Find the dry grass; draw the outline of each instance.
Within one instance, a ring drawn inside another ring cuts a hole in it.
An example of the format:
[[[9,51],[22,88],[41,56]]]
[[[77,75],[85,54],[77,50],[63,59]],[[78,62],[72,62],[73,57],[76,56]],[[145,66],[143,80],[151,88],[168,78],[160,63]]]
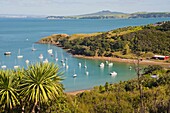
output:
[[[83,38],[87,37],[96,36],[102,34],[101,32],[99,32],[97,33],[84,34],[75,34],[71,35],[69,39],[72,40],[79,38],[83,39]]]

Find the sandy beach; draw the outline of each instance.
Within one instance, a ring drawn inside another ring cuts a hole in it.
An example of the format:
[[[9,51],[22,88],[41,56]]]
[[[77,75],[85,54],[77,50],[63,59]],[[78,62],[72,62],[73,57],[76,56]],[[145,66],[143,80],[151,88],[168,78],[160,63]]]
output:
[[[88,90],[80,90],[76,91],[66,92],[65,93],[69,95],[76,95],[85,91],[90,91],[90,89],[86,89]]]
[[[124,59],[120,58],[108,57],[91,57],[79,55],[74,55],[74,57],[79,58],[91,59],[100,60],[108,61],[117,62],[132,63],[134,64],[138,61],[135,59]],[[160,60],[156,61],[150,60],[143,60],[139,62],[141,63],[139,64],[146,65],[159,65],[167,67],[170,67],[170,63],[166,63],[166,62]]]

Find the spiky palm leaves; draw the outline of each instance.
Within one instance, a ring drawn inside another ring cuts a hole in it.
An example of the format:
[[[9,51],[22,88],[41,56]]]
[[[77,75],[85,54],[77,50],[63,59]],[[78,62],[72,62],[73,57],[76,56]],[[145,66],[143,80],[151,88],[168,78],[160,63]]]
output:
[[[31,65],[26,69],[25,70],[21,69],[13,71],[11,70],[0,70],[0,105],[1,109],[5,109],[9,111],[9,110],[18,105],[20,105],[20,107],[23,107],[24,103],[25,102],[29,102],[29,106],[32,105],[33,105],[32,112],[34,112],[37,105],[41,103],[46,103],[50,101],[50,100],[54,100],[58,98],[57,97],[63,94],[63,89],[61,83],[60,83],[62,79],[60,77],[61,73],[59,73],[59,68],[55,64],[49,63],[46,64],[38,63],[37,64]]]
[[[17,84],[16,77],[13,71],[9,70],[0,70],[0,103],[1,107],[2,107],[9,111],[11,109],[17,105],[19,105],[19,101],[18,99],[19,93],[17,91],[17,87],[18,89]]]
[[[34,65],[30,65],[27,70],[24,71],[22,80],[21,81],[21,86],[20,84],[21,90],[21,95],[22,95],[24,100],[30,102],[34,104],[32,113],[33,112],[38,103],[45,103],[49,101],[49,100],[53,100],[57,98],[57,97],[63,93],[63,89],[61,84],[60,83],[61,79],[62,80],[59,75],[61,75],[62,74],[57,72],[59,72],[59,68],[56,65],[47,63],[47,64],[38,63]]]

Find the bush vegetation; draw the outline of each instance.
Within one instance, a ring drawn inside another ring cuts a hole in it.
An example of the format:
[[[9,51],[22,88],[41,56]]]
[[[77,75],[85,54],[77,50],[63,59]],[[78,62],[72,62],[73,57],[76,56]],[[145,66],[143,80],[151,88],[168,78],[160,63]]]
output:
[[[90,35],[91,34],[83,35],[77,35],[77,38],[75,37],[76,35],[65,37],[67,38],[60,38],[62,37],[56,38],[52,38],[55,39],[54,42],[57,42],[66,49],[69,49],[72,54],[75,54],[89,56],[104,56],[109,57],[114,56],[115,51],[116,52],[121,52],[121,55],[126,55],[131,54],[134,58],[138,52],[142,57],[150,58],[152,55],[150,54],[153,54],[170,55],[170,43],[169,45],[170,39],[170,21],[166,21],[168,22],[161,22],[152,25],[138,26],[130,27],[132,26],[117,29],[102,33],[98,33]],[[142,55],[145,54],[147,55]]]

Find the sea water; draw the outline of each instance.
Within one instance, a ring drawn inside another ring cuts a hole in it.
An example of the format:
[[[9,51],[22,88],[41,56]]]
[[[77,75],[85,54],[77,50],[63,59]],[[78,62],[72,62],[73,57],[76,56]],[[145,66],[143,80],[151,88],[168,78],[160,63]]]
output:
[[[65,78],[62,82],[66,91],[72,91],[84,89],[88,89],[99,85],[103,85],[107,82],[112,83],[116,83],[122,81],[128,80],[137,77],[134,69],[133,64],[125,63],[121,63],[113,62],[113,66],[106,66],[105,61],[94,60],[90,60],[79,58],[75,58],[64,50],[58,47],[50,45],[44,44],[33,44],[42,38],[53,34],[64,33],[71,35],[77,33],[85,33],[102,32],[111,30],[127,26],[131,26],[144,25],[161,21],[165,21],[170,20],[170,18],[158,18],[136,19],[102,19],[96,20],[98,19],[76,20],[50,20],[42,18],[36,19],[24,18],[26,19],[12,18],[14,19],[4,18],[0,18],[0,66],[6,65],[8,68],[13,69],[15,65],[22,67],[27,67],[26,60],[29,60],[29,63],[43,62],[42,61],[47,58],[49,62],[54,62],[60,67],[60,71],[64,73],[63,74],[62,78]],[[114,71],[118,73],[116,77],[110,76],[110,72]],[[47,49],[53,49],[53,56],[47,53]],[[10,56],[5,56],[4,53],[8,51],[12,53]],[[100,68],[99,66],[102,61],[105,65],[104,68]],[[22,59],[18,59],[17,57],[19,54],[24,56]],[[33,45],[38,50],[34,51],[31,50]],[[39,54],[43,54],[43,59],[39,59]],[[64,67],[61,61],[62,59],[66,65]],[[58,56],[58,60],[56,63],[55,57]],[[78,77],[72,77],[75,73]],[[81,62],[81,66],[77,65]],[[131,65],[132,69],[128,69]],[[86,68],[84,67],[86,64]],[[20,54],[19,52],[20,49]]]

